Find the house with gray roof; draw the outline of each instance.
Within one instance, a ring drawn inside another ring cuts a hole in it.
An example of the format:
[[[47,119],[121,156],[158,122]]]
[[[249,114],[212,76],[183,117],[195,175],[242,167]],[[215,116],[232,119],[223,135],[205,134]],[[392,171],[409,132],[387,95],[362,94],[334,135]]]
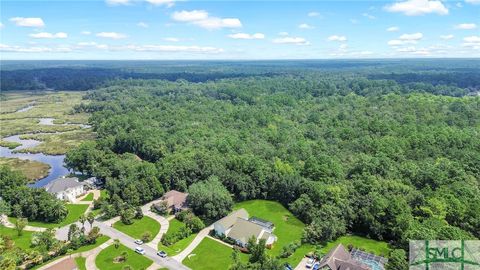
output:
[[[240,246],[245,247],[249,239],[253,237],[258,241],[261,239],[265,239],[267,246],[271,246],[278,238],[273,234],[274,225],[270,222],[256,218],[248,219],[248,212],[244,209],[240,209],[233,212],[229,215],[214,223],[214,230],[217,235],[223,235],[236,241],[236,244]]]
[[[74,202],[76,198],[86,193],[86,187],[85,189],[86,184],[78,181],[78,178],[57,178],[49,183],[44,187],[46,191],[56,196],[58,199],[71,202]]]
[[[355,260],[342,244],[338,244],[335,248],[331,249],[328,254],[323,257],[321,261],[318,269],[327,270],[371,270],[371,268],[365,264],[357,260]]]

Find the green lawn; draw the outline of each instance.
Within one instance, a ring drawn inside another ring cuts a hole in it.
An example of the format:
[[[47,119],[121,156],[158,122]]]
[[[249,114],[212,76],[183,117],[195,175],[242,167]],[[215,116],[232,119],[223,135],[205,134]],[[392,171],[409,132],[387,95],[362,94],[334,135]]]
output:
[[[232,255],[233,249],[230,248],[209,238],[204,238],[200,244],[193,250],[191,254],[186,257],[182,262],[185,265],[189,267],[194,270],[200,270],[223,269],[228,269],[232,262]],[[241,260],[248,261],[248,255],[246,254],[240,253]]]
[[[95,244],[87,245],[83,246],[72,252],[72,253],[76,253],[88,251],[93,249],[108,241],[110,238],[107,236],[103,235],[99,237],[98,237]]]
[[[75,260],[75,262],[78,268],[78,270],[86,270],[86,264],[85,266],[86,260],[86,258],[84,257],[76,257]]]
[[[118,230],[136,239],[141,239],[143,233],[147,231],[151,232],[152,238],[156,236],[160,229],[160,224],[155,220],[145,215],[142,219],[138,220],[134,220],[134,223],[130,225],[126,225],[119,221],[113,224],[113,227]]]
[[[93,196],[94,198],[93,193],[89,193],[86,197],[81,200],[82,201],[93,201]]]
[[[95,261],[96,266],[101,270],[122,270],[126,265],[130,265],[134,270],[140,270],[147,269],[153,262],[149,259],[143,256],[136,253],[132,250],[120,244],[117,250],[114,245],[111,245],[99,253],[96,258]],[[127,251],[127,261],[122,263],[114,263],[113,261],[116,257],[120,256],[123,251]]]
[[[15,246],[25,250],[29,249],[31,240],[31,235],[32,237],[33,232],[27,231],[23,231],[23,232],[22,236],[18,236],[17,232],[15,229],[9,228],[2,226],[0,226],[0,235],[4,236],[8,236],[15,242]]]
[[[66,225],[70,224],[78,220],[81,215],[84,214],[88,207],[88,205],[80,204],[67,204],[66,206],[68,210],[68,214],[64,220],[62,222],[58,223],[50,223],[38,221],[29,221],[27,225],[37,227],[51,228],[55,228],[62,227]],[[16,219],[16,218],[11,217],[9,218],[10,222],[15,223]]]
[[[387,257],[390,251],[388,243],[376,240],[369,239],[364,237],[352,235],[346,235],[348,236],[343,236],[332,242],[327,243],[321,250],[322,252],[326,253],[332,248],[339,244],[343,244],[346,249],[351,243],[354,247],[364,249],[366,252],[373,253],[380,256]]]
[[[106,199],[108,198],[108,193],[106,189],[102,189],[101,191],[100,189],[100,197]]]
[[[236,209],[244,208],[249,213],[249,217],[255,216],[269,221],[275,224],[274,234],[276,235],[278,239],[271,250],[268,253],[273,256],[277,256],[282,252],[282,247],[296,240],[300,241],[303,233],[304,224],[278,202],[263,200],[251,200],[238,203],[233,207]],[[295,266],[299,263],[306,253],[307,253],[315,248],[311,245],[307,245],[303,244],[291,257],[281,260],[287,262],[293,266]]]
[[[169,246],[165,246],[160,242],[158,246],[158,250],[162,250],[166,252],[169,256],[173,256],[178,254],[190,244],[196,236],[198,234],[193,234],[188,237],[181,240]],[[184,223],[176,219],[173,219],[169,221],[169,226],[168,230],[166,234],[174,234],[179,231],[182,227],[186,227]]]

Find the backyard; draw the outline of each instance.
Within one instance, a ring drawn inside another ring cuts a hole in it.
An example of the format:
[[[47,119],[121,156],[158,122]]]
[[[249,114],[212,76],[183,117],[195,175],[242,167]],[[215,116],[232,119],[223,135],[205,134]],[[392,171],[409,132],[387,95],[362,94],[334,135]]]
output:
[[[151,232],[152,238],[157,235],[160,229],[160,224],[155,220],[147,216],[145,216],[140,220],[135,219],[133,224],[129,225],[125,225],[120,221],[115,222],[113,225],[114,228],[136,239],[141,239],[143,234],[147,231]]]
[[[136,253],[132,250],[121,244],[119,244],[118,248],[115,248],[115,245],[111,245],[106,248],[99,253],[96,258],[95,261],[96,266],[101,270],[122,270],[125,266],[129,265],[136,270],[143,270],[148,268],[152,264],[151,260],[143,256]],[[126,252],[128,258],[124,261],[120,262],[117,260],[123,252]]]
[[[227,269],[231,265],[232,261],[232,255],[233,249],[229,248],[229,247],[209,238],[204,238],[200,244],[193,250],[191,254],[181,262],[185,265],[195,270]],[[243,253],[239,253],[241,260],[245,261],[248,260],[248,255]]]
[[[27,231],[23,231],[23,232],[22,236],[18,236],[17,231],[14,229],[5,227],[0,225],[0,235],[3,236],[8,236],[15,244],[15,246],[20,248],[26,250],[30,249],[31,239],[33,232]]]
[[[267,252],[273,256],[277,256],[282,252],[282,247],[295,241],[300,241],[302,237],[304,227],[305,227],[304,223],[299,220],[289,211],[279,203],[274,201],[260,200],[251,200],[238,203],[233,207],[236,209],[244,208],[248,212],[250,217],[255,216],[274,223],[275,224],[275,228],[273,232],[278,238],[272,249]],[[287,258],[280,260],[287,262],[292,265],[297,265],[304,256],[304,255],[315,248],[312,245],[304,244],[298,248],[294,254]]]
[[[380,241],[367,238],[361,236],[351,235],[347,235],[338,238],[338,239],[332,242],[328,242],[321,250],[323,253],[327,253],[331,249],[339,244],[343,244],[344,248],[348,248],[349,244],[356,248],[362,249],[368,253],[372,253],[379,256],[387,257],[391,249],[390,248],[387,242]]]

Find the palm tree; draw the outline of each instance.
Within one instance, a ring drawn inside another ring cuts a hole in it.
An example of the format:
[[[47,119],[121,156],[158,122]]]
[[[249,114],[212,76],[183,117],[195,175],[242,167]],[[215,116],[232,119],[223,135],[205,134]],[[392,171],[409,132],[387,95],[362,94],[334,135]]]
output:
[[[87,220],[86,216],[85,215],[81,215],[79,218],[79,221],[82,225],[82,230],[84,233],[85,229],[85,225],[84,225]]]
[[[87,221],[89,222],[90,226],[91,229],[95,220],[95,216],[93,212],[89,212],[88,216],[87,217]]]

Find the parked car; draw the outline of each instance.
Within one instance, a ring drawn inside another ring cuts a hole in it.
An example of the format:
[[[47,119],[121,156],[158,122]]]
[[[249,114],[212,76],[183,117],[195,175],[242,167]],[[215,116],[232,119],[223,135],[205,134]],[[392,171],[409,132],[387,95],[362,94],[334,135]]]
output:
[[[145,254],[145,250],[144,249],[140,247],[136,247],[135,250],[136,253],[143,255]]]
[[[293,268],[290,264],[286,263],[284,265],[285,268],[283,269],[288,270],[293,270]]]
[[[144,242],[142,240],[138,239],[133,242],[138,245],[142,245]]]
[[[306,268],[312,268],[315,262],[316,261],[312,258],[309,258],[306,264]]]
[[[319,270],[320,268],[320,264],[321,263],[317,262],[313,265],[312,270]]]
[[[157,255],[163,258],[167,257],[167,253],[164,251],[159,251],[158,250]]]

